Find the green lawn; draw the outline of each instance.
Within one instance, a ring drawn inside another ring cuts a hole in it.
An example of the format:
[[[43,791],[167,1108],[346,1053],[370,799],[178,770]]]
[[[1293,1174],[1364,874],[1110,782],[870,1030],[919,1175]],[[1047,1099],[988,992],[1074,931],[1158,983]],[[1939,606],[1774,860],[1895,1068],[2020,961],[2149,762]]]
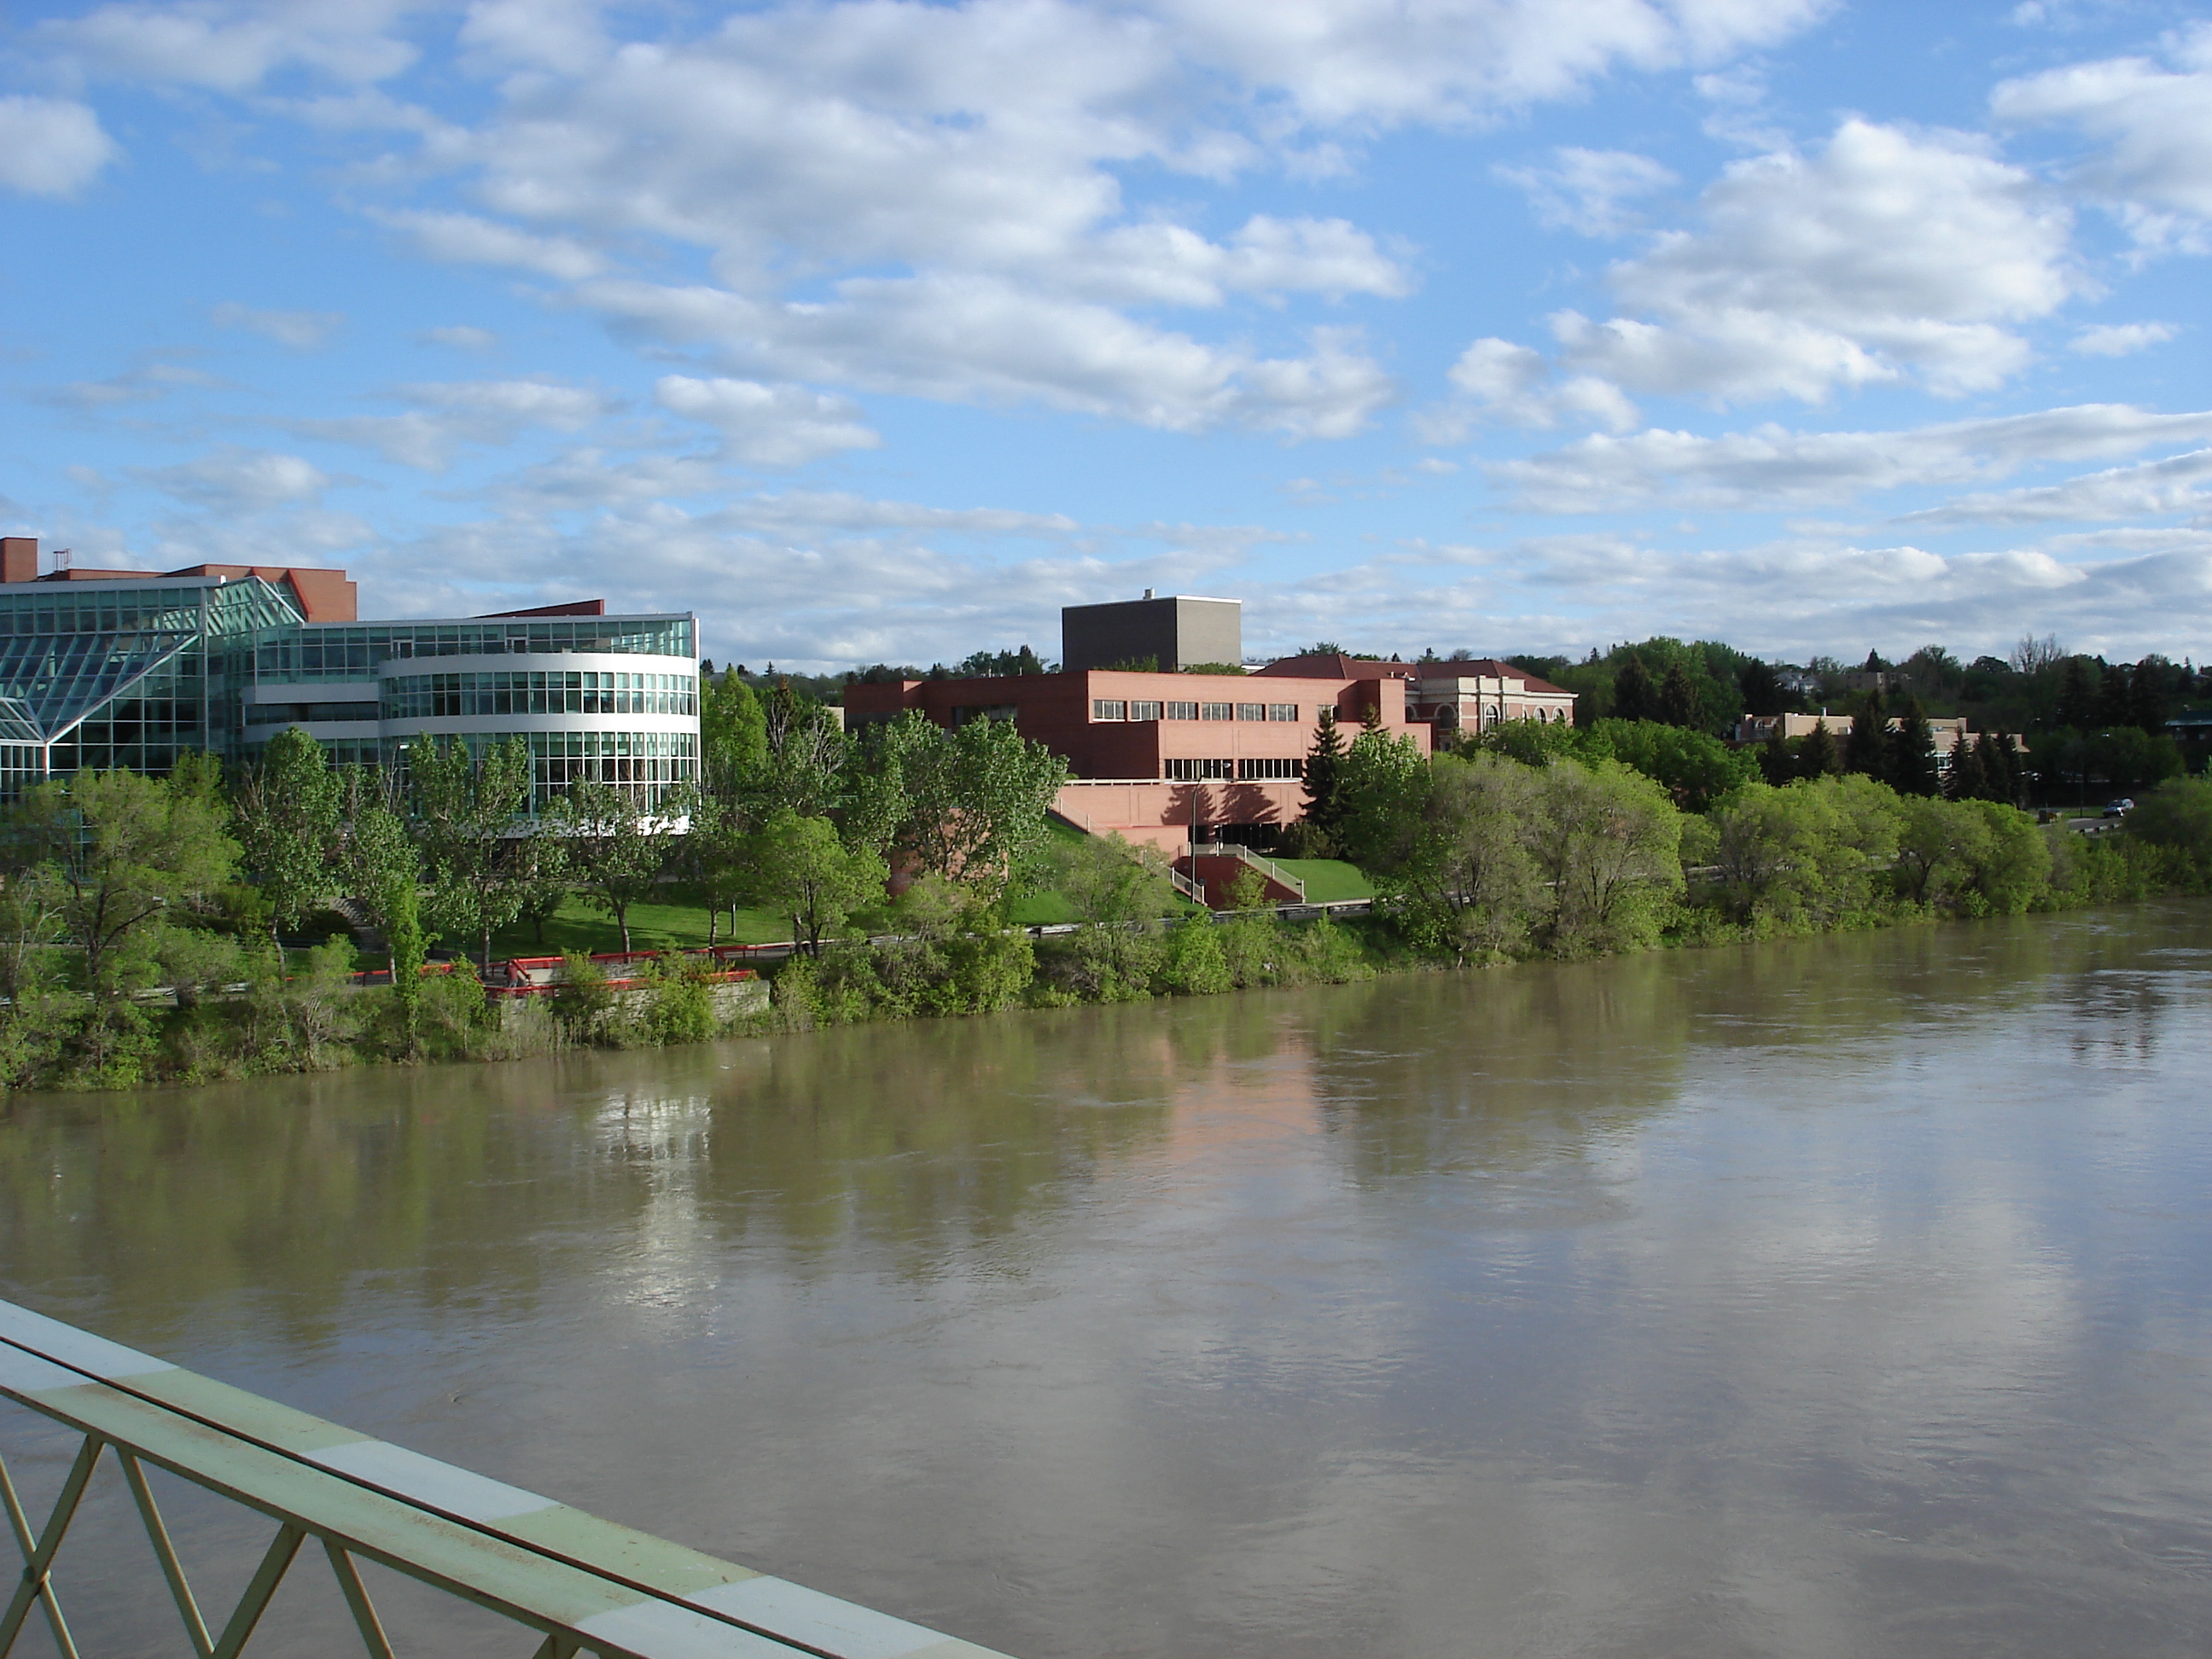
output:
[[[1304,881],[1308,902],[1322,903],[1373,897],[1375,889],[1356,866],[1336,859],[1274,860],[1283,869]]]
[[[573,896],[545,926],[542,945],[532,926],[526,922],[494,934],[494,958],[552,954],[566,950],[590,952],[612,952],[621,950],[621,937],[611,916]],[[704,906],[672,893],[668,902],[639,902],[629,908],[632,949],[653,951],[704,946],[708,939],[708,915]],[[739,910],[735,939],[731,937],[726,910],[716,932],[716,943],[763,943],[789,939],[789,919],[764,911]],[[467,941],[448,940],[447,949],[468,949]]]

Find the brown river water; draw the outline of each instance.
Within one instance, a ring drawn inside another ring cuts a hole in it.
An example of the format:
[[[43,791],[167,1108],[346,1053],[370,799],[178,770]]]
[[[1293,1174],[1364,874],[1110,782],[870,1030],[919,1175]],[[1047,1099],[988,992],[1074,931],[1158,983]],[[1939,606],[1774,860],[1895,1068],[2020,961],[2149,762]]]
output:
[[[1030,1659],[1436,1659],[2203,1655],[2212,1633],[2212,905],[2193,902],[1287,992],[846,1030],[694,1048],[0,1104],[0,1295],[415,1449]],[[58,1577],[87,1655],[185,1653],[151,1559],[111,1474]],[[305,1556],[249,1653],[342,1654],[353,1641],[321,1562]],[[405,1652],[526,1655],[520,1632],[374,1579]],[[267,1526],[177,1500],[211,1600],[249,1571]],[[0,1445],[42,1505],[66,1449],[26,1413],[0,1401]]]

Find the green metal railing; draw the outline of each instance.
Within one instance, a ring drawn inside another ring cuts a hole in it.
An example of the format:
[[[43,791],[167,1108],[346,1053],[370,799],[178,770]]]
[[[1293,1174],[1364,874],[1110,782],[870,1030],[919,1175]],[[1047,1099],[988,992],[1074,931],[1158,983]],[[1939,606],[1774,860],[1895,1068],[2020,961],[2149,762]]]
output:
[[[0,1499],[24,1564],[0,1620],[0,1659],[5,1659],[34,1612],[43,1616],[64,1659],[78,1659],[52,1570],[102,1457],[115,1457],[194,1652],[201,1659],[236,1659],[304,1547],[319,1544],[371,1659],[392,1659],[392,1650],[357,1566],[366,1559],[501,1615],[541,1637],[537,1659],[588,1654],[635,1659],[999,1659],[986,1649],[660,1540],[236,1389],[8,1303],[0,1302],[0,1394],[83,1436],[45,1524],[34,1529],[4,1461],[0,1459]],[[151,1465],[273,1519],[276,1530],[244,1592],[218,1631],[203,1615],[147,1479]]]

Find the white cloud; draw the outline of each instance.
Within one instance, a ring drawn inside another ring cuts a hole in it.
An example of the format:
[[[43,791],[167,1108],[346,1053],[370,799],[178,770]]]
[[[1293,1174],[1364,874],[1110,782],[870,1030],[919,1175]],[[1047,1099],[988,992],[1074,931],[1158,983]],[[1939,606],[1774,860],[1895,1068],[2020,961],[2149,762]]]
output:
[[[40,393],[41,400],[88,412],[127,404],[153,402],[185,389],[222,387],[227,382],[188,363],[154,356],[122,373],[101,380],[75,382]]]
[[[257,309],[234,302],[225,302],[214,307],[210,318],[218,327],[240,329],[259,335],[295,351],[313,350],[325,343],[347,321],[343,313]]]
[[[839,285],[835,300],[799,304],[755,301],[715,288],[672,289],[609,278],[579,289],[583,302],[650,337],[677,344],[711,343],[736,371],[782,380],[853,385],[882,392],[955,401],[993,403],[1030,401],[1186,432],[1231,421],[1297,437],[1334,437],[1354,432],[1393,394],[1389,380],[1349,330],[1315,329],[1305,357],[1265,360],[1137,321],[1107,306],[1047,298],[1002,280],[939,277],[855,279]]]
[[[793,386],[771,386],[755,381],[722,378],[706,380],[672,374],[659,379],[655,386],[655,401],[672,412],[716,428],[722,434],[726,453],[737,459],[762,465],[797,465],[844,450],[878,447],[880,436],[856,418],[857,411],[848,401]]]
[[[2163,323],[2142,323],[2124,325],[2099,325],[2081,329],[2069,343],[2069,349],[2081,355],[2107,356],[2127,356],[2176,337],[2180,331],[2173,325]]]
[[[398,464],[432,472],[445,470],[463,445],[495,447],[508,444],[531,428],[575,433],[611,411],[616,405],[602,393],[546,379],[414,385],[399,389],[398,397],[416,406],[399,415],[347,416],[300,420],[290,424],[299,434],[370,449]]]
[[[456,325],[427,329],[416,337],[418,343],[476,353],[489,352],[499,344],[500,337],[495,331],[473,325]]]
[[[2074,179],[2085,191],[2119,207],[2140,240],[2150,246],[2173,244],[2203,251],[2207,224],[2212,224],[2212,24],[2200,22],[2169,40],[2170,65],[2137,56],[2081,64],[2002,82],[1991,94],[1991,111],[1999,121],[2021,125],[2063,125],[2079,130],[2104,145],[2076,170]]]
[[[1938,393],[1953,394],[1999,385],[2027,362],[2027,343],[2002,325],[2046,316],[2083,285],[2069,259],[2069,216],[2024,171],[1995,159],[1964,135],[1912,132],[1854,119],[1844,122],[1818,157],[1778,152],[1733,165],[1701,199],[1702,230],[1662,234],[1649,253],[1613,268],[1613,285],[1628,307],[1659,319],[1659,328],[1626,323],[1592,327],[1573,318],[1561,331],[1569,362],[1640,390],[1703,392],[1730,400],[1776,394],[1815,399],[1832,386],[1917,375]]]
[[[105,76],[203,87],[231,93],[249,92],[280,70],[298,67],[348,82],[372,82],[397,74],[415,61],[415,49],[391,29],[410,8],[403,0],[188,0],[179,4],[118,3],[95,7],[80,17],[47,21],[33,31],[33,38],[90,72]]]
[[[1528,192],[1539,222],[1551,228],[1565,228],[1591,237],[1613,237],[1633,227],[1638,218],[1629,204],[1639,198],[1658,193],[1680,182],[1672,172],[1650,158],[1634,153],[1559,147],[1548,167],[1498,167],[1498,174]]]
[[[27,194],[67,198],[85,188],[119,153],[89,107],[79,102],[40,97],[12,95],[0,98],[0,186]]]
[[[1610,382],[1591,376],[1556,377],[1553,366],[1534,349],[1492,337],[1473,342],[1447,374],[1458,397],[1446,404],[1422,411],[1415,419],[1416,430],[1426,442],[1458,442],[1477,421],[1525,428],[1549,428],[1565,420],[1586,422],[1620,432],[1634,425],[1638,414],[1632,404]]]
[[[477,216],[455,212],[412,211],[373,211],[371,216],[389,228],[402,232],[422,255],[442,262],[491,264],[526,270],[566,282],[578,282],[607,269],[608,261],[603,255],[570,236],[533,234]]]
[[[226,447],[189,463],[163,468],[139,470],[136,476],[177,500],[219,515],[253,514],[315,501],[333,480],[301,457],[273,452]]]
[[[2130,519],[2212,509],[2212,495],[2203,487],[2212,479],[2212,448],[2073,478],[2056,485],[1960,497],[1937,508],[1906,515],[1901,521],[1950,524],[1973,522],[2024,523]]]
[[[2117,404],[2075,406],[2024,415],[1889,431],[1797,432],[1774,424],[1717,436],[1655,429],[1621,438],[1595,434],[1548,453],[1490,465],[1487,475],[1526,509],[1553,513],[1601,512],[1653,506],[1760,509],[1843,502],[1876,490],[1996,479],[2032,464],[2114,458],[2159,445],[2212,438],[2212,411],[2165,415]]]

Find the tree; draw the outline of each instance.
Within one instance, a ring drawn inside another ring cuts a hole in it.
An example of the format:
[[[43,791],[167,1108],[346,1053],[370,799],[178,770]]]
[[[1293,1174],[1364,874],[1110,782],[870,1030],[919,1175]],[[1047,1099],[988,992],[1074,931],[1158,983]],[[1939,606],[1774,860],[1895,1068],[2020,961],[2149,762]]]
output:
[[[2200,777],[2191,779],[2175,778],[2164,782],[2139,803],[2125,822],[2127,835],[2147,844],[2168,848],[2190,862],[2200,884],[2212,876],[2212,778]]]
[[[1759,659],[1747,662],[1738,672],[1737,679],[1746,713],[1753,716],[1772,716],[1782,713],[1796,701],[1784,690],[1774,666]]]
[[[1880,691],[1870,692],[1853,718],[1845,763],[1847,771],[1879,779],[1886,778],[1888,764],[1886,713]]]
[[[1759,776],[1758,762],[1748,751],[1735,750],[1705,732],[1656,723],[1605,720],[1577,732],[1574,753],[1586,761],[1613,759],[1662,784],[1682,811],[1704,811],[1713,801]]]
[[[1842,769],[1837,744],[1826,720],[1817,720],[1812,731],[1801,740],[1797,755],[1797,776],[1802,779],[1815,779],[1833,775]]]
[[[2174,674],[2173,665],[2161,656],[2148,656],[2134,666],[2130,680],[2130,694],[2125,717],[2128,722],[2153,735],[2163,735],[2168,701],[2168,683]]]
[[[1417,811],[1427,788],[1426,762],[1411,738],[1377,730],[1363,732],[1353,741],[1342,763],[1340,781],[1342,811],[1338,826],[1339,855],[1365,869],[1385,860],[1403,823]]]
[[[1533,848],[1540,869],[1550,884],[1552,902],[1544,933],[1554,952],[1566,956],[1638,947],[1651,943],[1684,881],[1679,858],[1682,817],[1657,783],[1617,763],[1562,761],[1541,774]]]
[[[1902,799],[1896,873],[1899,894],[1914,903],[1924,903],[1940,896],[1959,872],[1966,839],[1981,826],[1979,817],[1968,807],[1935,797],[1908,796]]]
[[[1616,674],[1613,684],[1610,713],[1613,718],[1625,720],[1644,720],[1656,717],[1657,696],[1648,671],[1638,654],[1632,651]]]
[[[365,784],[371,781],[356,770],[347,816],[347,832],[342,857],[346,883],[375,919],[387,943],[393,994],[400,1012],[401,1041],[408,1054],[416,1052],[422,970],[428,949],[420,913],[421,858],[405,822]]]
[[[1700,725],[1698,690],[1685,667],[1679,662],[1669,665],[1660,684],[1656,702],[1656,717],[1660,722],[1674,727],[1692,728]]]
[[[1341,774],[1346,746],[1333,707],[1320,710],[1313,745],[1308,753],[1302,789],[1306,804],[1304,819],[1320,836],[1320,845],[1310,848],[1315,856],[1326,856],[1335,849],[1344,811]]]
[[[884,741],[888,757],[896,762],[905,805],[892,842],[916,872],[937,872],[995,898],[1030,861],[1047,838],[1046,817],[1067,775],[1065,762],[1043,746],[1022,738],[1012,723],[981,718],[947,731],[911,711],[891,726]]]
[[[258,763],[245,769],[230,818],[246,868],[269,904],[271,935],[298,927],[308,914],[323,904],[331,893],[342,811],[340,781],[331,770],[324,748],[303,730],[292,726],[270,738]]]
[[[686,803],[671,799],[653,812],[642,811],[635,795],[617,786],[593,780],[580,780],[551,805],[547,816],[550,830],[562,838],[569,867],[590,902],[613,917],[625,954],[632,948],[627,914],[634,904],[649,896],[671,854],[674,823]]]
[[[1962,732],[1951,752],[1948,773],[1945,779],[1945,794],[1954,801],[1990,799],[1990,789],[1982,749],[1988,734],[1973,740]]]
[[[2124,663],[2105,664],[2098,678],[2095,723],[2100,726],[2112,727],[2133,724],[2134,685],[2132,670]]]
[[[407,748],[413,819],[431,896],[428,917],[429,930],[442,937],[475,939],[481,945],[480,965],[489,970],[492,934],[519,918],[523,896],[509,841],[531,800],[532,761],[526,741],[518,737],[488,746],[479,760],[459,738],[441,742],[425,734]]]
[[[794,941],[811,956],[819,957],[822,940],[842,927],[853,911],[881,896],[889,875],[885,865],[872,849],[847,848],[828,817],[802,817],[787,806],[774,810],[750,836],[748,863],[757,902],[790,918]]]
[[[30,864],[50,864],[59,883],[58,911],[65,935],[83,952],[86,985],[96,998],[113,999],[137,987],[149,963],[141,947],[153,938],[172,905],[214,891],[232,878],[238,847],[224,832],[218,808],[205,800],[178,795],[165,781],[121,770],[78,773],[65,784],[51,781],[28,791],[13,816],[14,837]]]
[[[799,817],[830,817],[842,804],[851,748],[841,725],[831,711],[792,690],[787,680],[779,681],[761,702],[766,756],[744,793],[747,809],[757,819],[786,807]]]
[[[2078,655],[2066,658],[2055,714],[2055,726],[2085,732],[2096,725],[2098,688],[2090,673],[2089,659]]]
[[[769,757],[766,714],[750,686],[732,668],[716,678],[702,678],[700,689],[700,738],[701,781],[705,793],[717,800],[735,801],[741,798]]]
[[[2067,656],[2054,634],[2047,634],[2039,640],[2031,634],[2024,635],[2014,647],[2008,660],[2013,671],[2024,676],[2037,676]]]
[[[1409,933],[1430,946],[1447,948],[1461,957],[1492,957],[1519,948],[1547,901],[1529,842],[1543,786],[1538,772],[1491,753],[1479,752],[1465,757],[1439,756],[1427,764],[1425,792],[1375,861],[1374,873],[1382,890],[1403,899],[1401,915]]]
[[[531,925],[534,940],[541,951],[547,949],[545,927],[558,913],[573,891],[574,872],[568,847],[560,836],[540,827],[537,832],[514,838],[508,851],[514,865],[514,878],[520,893],[519,919]]]
[[[1940,792],[1940,774],[1930,727],[1918,697],[1908,697],[1895,728],[1888,732],[1888,754],[1886,779],[1901,795],[1933,796]]]

